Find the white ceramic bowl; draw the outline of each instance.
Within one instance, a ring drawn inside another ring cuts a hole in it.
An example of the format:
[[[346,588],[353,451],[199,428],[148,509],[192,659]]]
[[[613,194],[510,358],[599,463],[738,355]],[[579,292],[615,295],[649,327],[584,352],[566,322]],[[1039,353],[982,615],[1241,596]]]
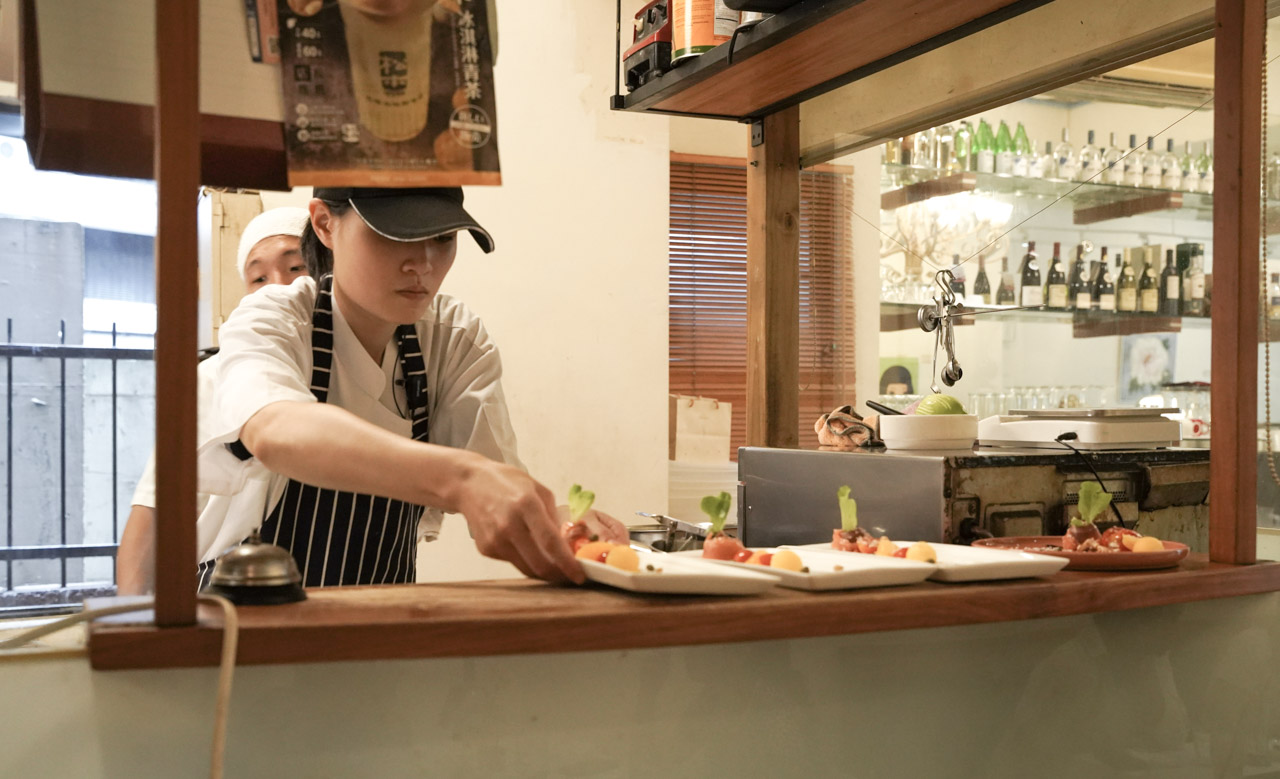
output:
[[[893,449],[916,450],[970,449],[978,437],[978,424],[977,415],[881,415],[879,419],[880,435],[887,447]]]

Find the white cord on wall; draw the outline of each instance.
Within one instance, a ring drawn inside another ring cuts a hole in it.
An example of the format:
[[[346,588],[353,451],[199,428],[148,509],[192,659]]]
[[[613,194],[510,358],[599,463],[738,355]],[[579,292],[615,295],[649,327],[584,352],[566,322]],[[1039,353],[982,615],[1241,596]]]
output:
[[[198,599],[221,606],[224,614],[224,624],[220,668],[215,707],[215,715],[210,772],[211,779],[221,779],[223,772],[227,723],[232,682],[238,643],[238,618],[234,605],[224,597],[208,594],[201,594]],[[0,651],[16,649],[44,636],[85,621],[111,615],[141,611],[154,607],[154,600],[149,600],[84,610],[22,632],[0,642]]]

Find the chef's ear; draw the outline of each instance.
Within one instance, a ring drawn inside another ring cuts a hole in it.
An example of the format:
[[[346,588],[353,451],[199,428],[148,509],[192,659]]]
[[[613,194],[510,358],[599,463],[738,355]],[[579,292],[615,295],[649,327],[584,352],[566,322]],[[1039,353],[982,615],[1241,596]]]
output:
[[[311,226],[317,237],[326,248],[333,250],[333,231],[336,225],[337,217],[326,203],[322,199],[314,198],[309,202],[309,210],[311,218]]]

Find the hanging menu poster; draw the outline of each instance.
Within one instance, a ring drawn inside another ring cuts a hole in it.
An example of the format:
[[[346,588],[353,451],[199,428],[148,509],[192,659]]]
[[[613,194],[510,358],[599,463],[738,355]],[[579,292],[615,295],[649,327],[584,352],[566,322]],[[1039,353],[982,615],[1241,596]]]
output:
[[[290,186],[451,186],[500,184],[489,7],[485,0],[278,0],[288,175]]]

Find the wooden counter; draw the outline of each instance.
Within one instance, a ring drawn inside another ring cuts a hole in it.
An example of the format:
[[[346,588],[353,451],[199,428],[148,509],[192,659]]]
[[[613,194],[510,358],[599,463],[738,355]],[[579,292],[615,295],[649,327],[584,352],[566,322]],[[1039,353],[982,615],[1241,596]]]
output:
[[[1064,572],[1045,578],[964,584],[926,584],[819,594],[780,589],[758,596],[732,597],[636,595],[599,587],[557,587],[534,581],[503,581],[312,590],[306,602],[281,606],[240,608],[240,664],[269,664],[607,650],[840,635],[853,633],[950,626],[1115,611],[1253,594],[1280,590],[1280,562],[1240,566],[1211,563],[1200,554],[1164,571],[1113,573]],[[94,669],[118,669],[217,665],[220,648],[221,611],[202,604],[197,627],[175,628],[95,623],[90,632],[89,653]]]

